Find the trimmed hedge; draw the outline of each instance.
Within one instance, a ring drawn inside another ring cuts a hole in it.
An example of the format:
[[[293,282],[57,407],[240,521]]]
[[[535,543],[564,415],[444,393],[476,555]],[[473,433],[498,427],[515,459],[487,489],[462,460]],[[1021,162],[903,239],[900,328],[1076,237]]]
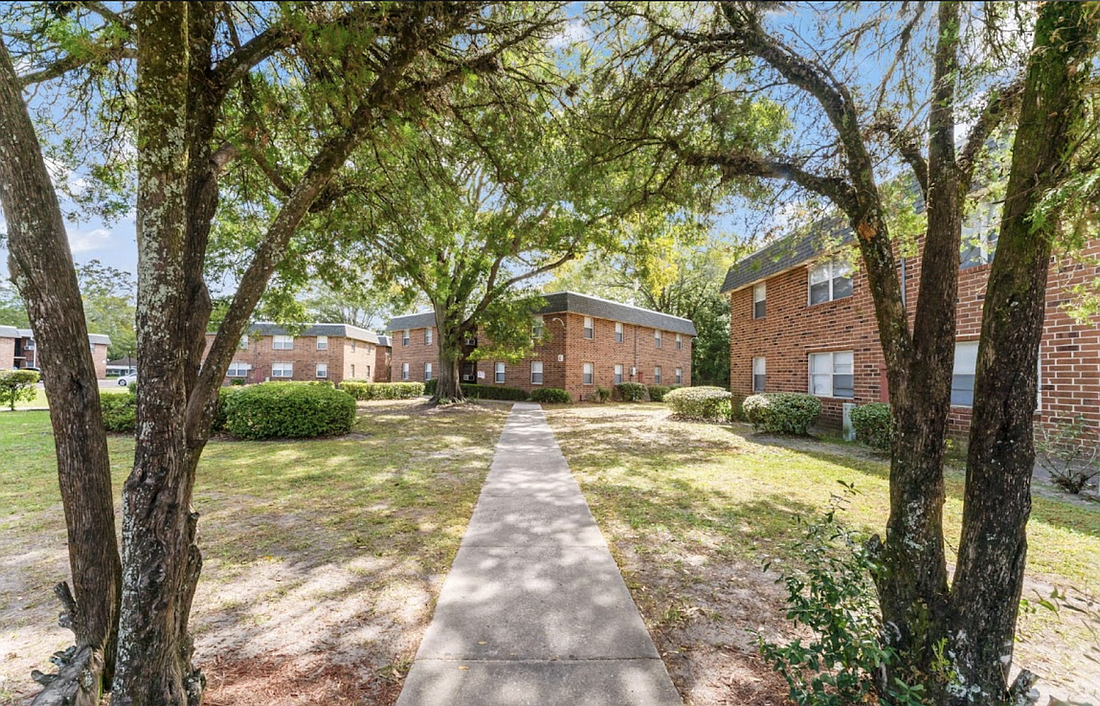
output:
[[[618,396],[622,401],[633,402],[638,402],[645,401],[647,396],[647,389],[644,384],[635,382],[623,382],[615,385],[615,390]]]
[[[719,387],[701,386],[679,388],[666,393],[663,398],[672,408],[674,416],[684,419],[695,419],[707,421],[716,421],[729,422],[731,413],[731,401],[732,396],[730,392]]]
[[[608,401],[612,395],[612,389],[597,386],[595,390],[594,397],[596,402],[602,403]]]
[[[100,392],[100,404],[104,425],[108,432],[131,433],[136,430],[136,386],[130,385],[127,392]]]
[[[355,422],[356,406],[355,398],[345,391],[322,385],[288,382],[269,382],[236,389],[222,398],[226,430],[233,436],[244,439],[291,438],[307,438],[343,434],[349,432]]]
[[[375,400],[407,399],[422,396],[426,391],[426,384],[418,382],[376,383],[353,381],[349,380],[341,383],[339,387],[358,401]]]
[[[6,371],[0,371],[0,403],[8,405],[11,410],[15,410],[15,403],[21,401],[34,401],[36,394],[36,385],[39,380],[39,375],[38,371],[17,369]]]
[[[891,417],[889,403],[870,403],[855,407],[851,412],[851,422],[856,434],[856,440],[877,449],[888,450],[891,442]]]
[[[573,402],[570,393],[563,389],[557,388],[539,388],[532,391],[530,395],[530,401],[544,403],[561,403],[568,404]]]
[[[668,386],[664,385],[651,385],[647,387],[649,399],[654,402],[662,402],[665,400],[665,396],[671,391],[679,388],[679,386],[673,385]]]
[[[822,407],[819,399],[807,394],[783,392],[757,394],[747,397],[742,405],[744,415],[757,431],[796,435],[807,435],[810,427],[814,424],[820,414]]]
[[[471,399],[481,399],[515,401],[524,401],[528,399],[528,393],[520,389],[507,387],[501,387],[493,385],[485,385],[462,383],[460,386],[464,396]]]

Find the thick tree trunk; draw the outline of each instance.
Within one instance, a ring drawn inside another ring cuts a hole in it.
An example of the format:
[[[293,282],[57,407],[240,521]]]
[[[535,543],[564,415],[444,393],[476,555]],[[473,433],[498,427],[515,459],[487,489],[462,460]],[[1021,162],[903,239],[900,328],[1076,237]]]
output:
[[[0,196],[8,228],[9,264],[12,277],[25,301],[38,348],[56,446],[58,475],[65,516],[75,604],[68,606],[68,619],[75,634],[78,658],[88,669],[68,669],[51,692],[66,691],[69,704],[94,704],[113,673],[120,590],[120,564],[115,529],[109,461],[96,379],[77,280],[61,211],[6,48],[0,43]]]
[[[439,352],[438,366],[439,368],[435,392],[431,399],[431,404],[446,404],[466,401],[461,388],[461,367],[463,360],[462,339],[463,333],[448,313],[446,305],[435,306],[437,335]]]
[[[1082,122],[1082,79],[1088,72],[1081,67],[1100,31],[1100,12],[1089,3],[1055,2],[1041,8],[1027,74],[997,248],[986,292],[975,385],[975,398],[969,442],[963,528],[952,596],[951,645],[954,661],[951,704],[1002,704],[1008,699],[1008,677],[1027,552],[1026,525],[1030,510],[1030,483],[1035,461],[1032,428],[1037,396],[1038,352],[1044,321],[1047,272],[1057,221],[1056,213],[1035,217],[1041,200],[1065,176],[1066,155]]]

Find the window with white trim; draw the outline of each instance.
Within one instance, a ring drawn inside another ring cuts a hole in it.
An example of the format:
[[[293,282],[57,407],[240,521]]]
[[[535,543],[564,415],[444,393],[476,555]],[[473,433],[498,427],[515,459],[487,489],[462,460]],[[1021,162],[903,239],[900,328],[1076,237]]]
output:
[[[992,262],[997,243],[1000,206],[995,204],[979,204],[967,217],[962,226],[960,246],[960,269],[966,269]]]
[[[273,335],[273,342],[272,346],[274,350],[292,350],[294,338],[288,335]]]
[[[654,383],[658,385],[662,384],[662,370],[661,366],[656,366],[654,369]]]
[[[827,302],[846,297],[851,296],[852,292],[852,284],[851,269],[846,263],[836,259],[831,259],[814,265],[809,272],[809,304],[813,305]]]
[[[623,365],[619,364],[614,365],[613,376],[614,384],[621,384],[623,381]]]
[[[766,310],[766,283],[762,282],[753,287],[753,319],[759,319],[765,318]]]
[[[624,340],[624,328],[623,323],[619,322],[615,322],[615,343],[622,343]]]
[[[432,379],[433,370],[433,366],[431,362],[426,362],[424,365],[424,381],[426,382]]]
[[[956,342],[952,377],[951,404],[955,406],[972,406],[973,402],[978,346],[978,341],[961,341]]]
[[[854,376],[853,355],[852,351],[831,352],[810,354],[809,359],[810,382],[809,389],[810,394],[821,397],[848,398],[854,398]]]
[[[401,374],[401,379],[408,382],[410,373],[410,363],[402,363]]]
[[[315,376],[318,378],[328,378],[327,363],[323,362],[317,362],[316,367]]]
[[[427,327],[425,330],[425,345],[430,345],[433,343],[434,327]]]
[[[293,364],[288,362],[276,362],[272,364],[272,378],[293,378]]]
[[[403,346],[408,346],[410,343],[410,330],[406,328],[403,332],[402,343]]]
[[[355,352],[357,347],[357,343],[355,339],[351,339],[350,342],[350,347],[352,352]]]
[[[594,363],[582,363],[582,382],[586,385],[591,385],[594,381]]]
[[[675,371],[675,385],[683,385],[683,373],[682,368],[676,367],[674,373]]]
[[[656,349],[662,347],[662,330],[654,330],[654,341]]]
[[[583,328],[583,337],[587,339],[594,339],[594,323],[592,317],[584,317]]]
[[[227,372],[227,377],[236,378],[246,378],[251,368],[251,364],[232,361]]]
[[[531,361],[531,384],[539,385],[543,384],[543,363],[540,361]]]
[[[532,338],[537,339],[542,339],[544,332],[544,319],[541,315],[533,317],[532,328]]]
[[[320,335],[316,337],[316,350],[328,350],[328,337]]]
[[[764,392],[766,381],[766,361],[765,357],[753,357],[752,362],[752,373],[753,377],[752,384],[752,389],[754,393]]]
[[[506,364],[503,362],[496,362],[494,372],[494,381],[497,383],[505,383],[506,368]]]
[[[350,368],[350,374],[351,378],[355,379],[355,365],[351,363]],[[369,372],[370,368],[371,367],[367,366],[367,378],[369,381]]]
[[[677,333],[675,336],[675,346],[676,350],[682,350],[683,346],[683,341],[682,334]]]

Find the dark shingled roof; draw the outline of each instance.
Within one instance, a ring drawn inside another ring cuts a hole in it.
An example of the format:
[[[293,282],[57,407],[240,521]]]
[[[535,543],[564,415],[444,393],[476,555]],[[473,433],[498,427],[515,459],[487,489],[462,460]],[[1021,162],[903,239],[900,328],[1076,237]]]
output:
[[[854,235],[849,228],[823,228],[808,235],[795,234],[782,239],[765,247],[733,265],[728,271],[721,289],[723,294],[738,290],[804,263],[838,245],[844,245],[854,241]]]
[[[303,324],[301,329],[296,331],[293,335],[300,336],[320,336],[343,337],[375,344],[379,342],[378,335],[374,332],[351,325],[335,323],[314,323],[310,324]],[[288,330],[282,326],[268,322],[258,322],[250,328],[249,333],[253,335],[288,335]]]
[[[378,344],[376,345],[383,346],[392,346],[391,341],[389,336],[385,335],[378,335]]]
[[[13,339],[22,337],[19,330],[15,327],[9,326],[0,326],[0,337],[7,338],[13,338]]]
[[[533,313],[540,314],[547,314],[567,312],[693,336],[697,335],[696,328],[691,320],[583,294],[566,291],[543,295],[547,305]],[[415,314],[393,318],[389,325],[389,331],[423,328],[435,325],[434,312],[421,312]]]

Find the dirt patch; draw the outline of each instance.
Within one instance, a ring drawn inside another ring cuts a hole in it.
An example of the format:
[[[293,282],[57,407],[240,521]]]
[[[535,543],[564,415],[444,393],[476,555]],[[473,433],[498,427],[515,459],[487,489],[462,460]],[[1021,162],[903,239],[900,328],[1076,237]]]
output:
[[[383,679],[355,669],[326,663],[319,657],[290,657],[279,655],[266,655],[244,660],[219,660],[206,668],[207,688],[204,699],[204,706],[268,706],[275,703],[290,706],[384,704],[394,704],[400,691],[400,683],[395,679]]]

